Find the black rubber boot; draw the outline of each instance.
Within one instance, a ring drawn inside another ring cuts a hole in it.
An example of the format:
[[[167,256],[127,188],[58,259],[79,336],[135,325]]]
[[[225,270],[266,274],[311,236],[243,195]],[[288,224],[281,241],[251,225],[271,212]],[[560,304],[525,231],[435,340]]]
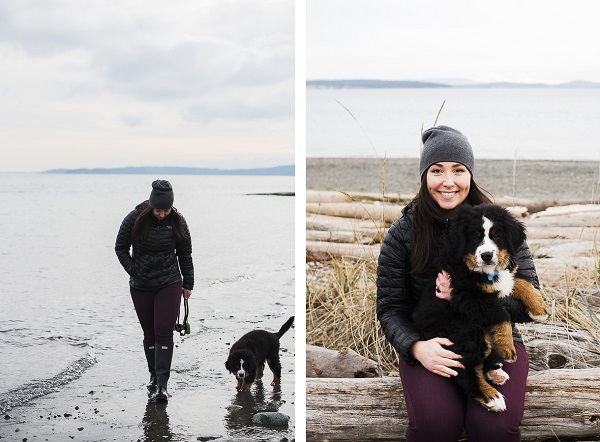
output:
[[[156,391],[157,387],[157,379],[155,367],[155,361],[156,357],[155,352],[155,345],[149,346],[144,343],[144,350],[147,362],[150,375],[150,380],[146,386],[148,390],[148,395],[150,396]]]
[[[157,402],[168,402],[167,384],[170,376],[170,372],[173,353],[173,345],[166,345],[157,343],[155,352],[156,356],[155,362],[157,381],[157,389],[155,398]]]

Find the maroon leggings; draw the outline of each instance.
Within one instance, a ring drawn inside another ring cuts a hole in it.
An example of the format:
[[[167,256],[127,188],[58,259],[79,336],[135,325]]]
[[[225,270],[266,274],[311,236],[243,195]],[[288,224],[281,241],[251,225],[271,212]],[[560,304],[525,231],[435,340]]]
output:
[[[507,410],[500,412],[488,411],[474,400],[466,398],[464,394],[450,379],[431,373],[420,364],[412,366],[400,358],[399,368],[409,420],[406,435],[407,442],[457,442],[464,430],[468,437],[468,442],[499,442],[520,441],[520,425],[523,417],[526,383],[529,366],[528,356],[523,345],[515,342],[518,357],[516,362],[504,365],[503,370],[511,377],[503,386],[495,386],[505,397]]]
[[[144,345],[152,346],[156,343],[171,345],[173,344],[173,331],[179,313],[182,294],[182,283],[175,283],[161,289],[153,291],[141,290],[130,288],[131,295],[138,318],[144,334]]]

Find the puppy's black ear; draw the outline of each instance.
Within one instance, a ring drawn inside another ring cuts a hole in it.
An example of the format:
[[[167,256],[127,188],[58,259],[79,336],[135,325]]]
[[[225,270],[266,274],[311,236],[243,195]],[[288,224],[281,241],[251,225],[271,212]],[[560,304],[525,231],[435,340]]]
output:
[[[230,372],[232,372],[232,367],[230,363],[230,362],[229,358],[225,363],[225,368]]]
[[[503,208],[504,217],[503,221],[504,231],[508,245],[511,254],[515,255],[517,250],[523,243],[526,239],[526,232],[525,225],[521,222],[516,219],[508,210]]]

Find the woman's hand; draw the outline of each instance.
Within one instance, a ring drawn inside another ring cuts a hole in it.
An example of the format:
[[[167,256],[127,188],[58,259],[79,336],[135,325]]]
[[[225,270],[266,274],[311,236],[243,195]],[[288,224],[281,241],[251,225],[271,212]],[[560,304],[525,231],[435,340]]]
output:
[[[450,367],[460,368],[464,369],[464,366],[457,360],[463,357],[445,348],[453,345],[453,342],[445,338],[434,338],[426,341],[417,341],[412,345],[411,350],[413,355],[425,368],[431,372],[448,378],[459,374]]]
[[[187,299],[191,297],[192,293],[192,291],[184,288],[182,292],[184,299]]]
[[[451,301],[451,296],[452,290],[450,286],[451,278],[449,274],[443,269],[438,275],[436,279],[436,297],[443,300]]]

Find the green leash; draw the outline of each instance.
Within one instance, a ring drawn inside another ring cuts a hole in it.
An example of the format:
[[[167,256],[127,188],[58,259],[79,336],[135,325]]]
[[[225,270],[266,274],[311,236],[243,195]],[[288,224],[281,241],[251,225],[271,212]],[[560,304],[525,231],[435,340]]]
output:
[[[178,315],[177,322],[175,326],[175,330],[179,332],[180,336],[185,336],[186,334],[190,334],[190,325],[188,321],[189,310],[188,299],[184,299],[184,316],[183,323],[179,323],[179,312]]]

